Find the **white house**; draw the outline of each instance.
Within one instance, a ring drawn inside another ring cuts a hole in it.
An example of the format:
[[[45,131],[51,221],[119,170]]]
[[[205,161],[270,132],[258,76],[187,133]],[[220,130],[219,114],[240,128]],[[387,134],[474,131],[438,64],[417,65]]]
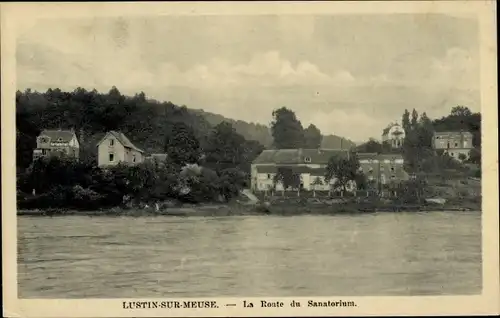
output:
[[[134,145],[123,133],[115,131],[110,131],[97,143],[98,151],[98,165],[101,167],[114,166],[121,162],[122,163],[134,165],[144,161],[144,151]]]
[[[332,156],[349,156],[348,150],[321,149],[277,149],[273,150],[264,150],[254,161],[251,166],[251,187],[253,191],[264,191],[272,189],[283,190],[283,184],[274,179],[280,168],[289,168],[295,173],[300,175],[302,189],[307,190],[328,191],[335,182],[335,178],[329,182],[325,182],[324,176],[328,162]],[[366,176],[367,180],[375,182],[375,184],[387,184],[392,181],[396,182],[407,179],[408,175],[404,170],[404,161],[401,154],[356,153],[360,164],[360,171]],[[355,183],[351,182],[348,188],[349,191],[355,191]]]
[[[404,140],[405,136],[405,132],[403,128],[398,124],[396,123],[392,123],[394,124],[391,124],[383,130],[382,137],[382,142],[390,144],[392,148],[398,148],[402,147]]]

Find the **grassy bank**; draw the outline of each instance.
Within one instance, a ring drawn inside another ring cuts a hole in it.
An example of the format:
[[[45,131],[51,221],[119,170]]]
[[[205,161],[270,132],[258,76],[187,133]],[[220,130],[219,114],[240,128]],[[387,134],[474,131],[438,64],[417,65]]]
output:
[[[202,205],[187,205],[176,207],[161,208],[157,210],[151,207],[145,208],[114,208],[89,211],[57,209],[50,209],[18,210],[16,214],[27,216],[65,216],[72,215],[95,216],[130,216],[134,217],[147,216],[232,216],[257,215],[281,215],[285,216],[302,215],[326,215],[349,214],[357,214],[383,212],[407,212],[430,211],[481,211],[481,204],[474,202],[455,204],[452,203],[440,205],[428,204],[404,204],[376,202],[367,203],[347,202],[338,203],[324,202],[315,202],[317,203],[288,201],[286,202],[266,202],[262,204],[254,205],[248,205],[233,203],[224,204]]]

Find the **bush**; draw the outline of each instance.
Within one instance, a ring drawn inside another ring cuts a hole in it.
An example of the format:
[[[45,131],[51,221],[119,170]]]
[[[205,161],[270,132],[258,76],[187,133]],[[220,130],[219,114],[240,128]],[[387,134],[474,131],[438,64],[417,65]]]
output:
[[[149,162],[131,166],[121,164],[106,170],[93,166],[76,162],[64,161],[57,159],[42,160],[35,162],[25,173],[20,175],[18,179],[18,204],[25,208],[59,208],[93,209],[101,207],[110,207],[124,204],[124,198],[129,197],[132,204],[147,203],[176,199],[187,202],[196,203],[229,200],[239,194],[240,189],[246,185],[247,175],[236,168],[225,169],[218,174],[213,170],[196,165],[188,165],[182,168],[172,164],[158,165]],[[29,194],[32,189],[36,189],[36,196],[31,198]]]

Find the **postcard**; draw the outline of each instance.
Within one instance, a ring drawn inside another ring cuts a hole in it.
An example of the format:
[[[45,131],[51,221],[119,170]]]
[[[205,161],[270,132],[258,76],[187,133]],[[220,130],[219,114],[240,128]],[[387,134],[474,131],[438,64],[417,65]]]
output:
[[[2,97],[2,203],[4,316],[10,317],[178,317],[474,315],[499,314],[498,120],[495,5],[493,1],[335,1],[327,2],[199,2],[1,3]]]

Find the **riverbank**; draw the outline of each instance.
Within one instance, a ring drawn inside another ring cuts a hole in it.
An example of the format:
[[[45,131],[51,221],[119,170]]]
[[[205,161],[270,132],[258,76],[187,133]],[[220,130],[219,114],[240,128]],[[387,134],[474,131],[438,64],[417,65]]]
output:
[[[151,207],[141,208],[118,208],[102,209],[90,211],[58,209],[38,209],[28,210],[22,209],[17,211],[17,215],[30,216],[60,216],[77,215],[100,216],[129,216],[133,217],[148,216],[179,216],[183,217],[196,216],[200,217],[205,216],[233,216],[256,215],[280,215],[284,216],[303,215],[322,215],[355,214],[386,212],[419,212],[442,211],[481,211],[481,204],[468,202],[467,204],[443,204],[439,205],[435,204],[406,204],[384,203],[374,203],[370,204],[350,203],[328,204],[324,203],[314,204],[290,202],[272,203],[264,202],[266,203],[248,205],[235,203],[221,204],[188,205],[156,209]]]

